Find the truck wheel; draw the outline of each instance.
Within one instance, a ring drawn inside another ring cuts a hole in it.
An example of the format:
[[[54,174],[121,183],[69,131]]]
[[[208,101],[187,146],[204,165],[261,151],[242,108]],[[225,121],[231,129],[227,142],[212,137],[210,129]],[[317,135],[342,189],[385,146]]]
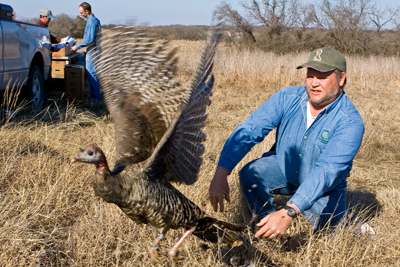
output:
[[[42,108],[44,97],[44,87],[43,76],[39,66],[35,65],[33,65],[30,72],[28,84],[29,98],[31,101],[32,109],[35,111],[40,111]]]

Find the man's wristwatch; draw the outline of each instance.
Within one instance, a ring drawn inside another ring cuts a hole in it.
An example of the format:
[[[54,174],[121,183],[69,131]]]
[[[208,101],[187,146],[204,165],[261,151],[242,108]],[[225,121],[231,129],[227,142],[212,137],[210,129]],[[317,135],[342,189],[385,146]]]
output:
[[[293,218],[294,219],[297,215],[295,209],[287,205],[285,205],[284,208],[286,211],[288,215],[289,216]]]

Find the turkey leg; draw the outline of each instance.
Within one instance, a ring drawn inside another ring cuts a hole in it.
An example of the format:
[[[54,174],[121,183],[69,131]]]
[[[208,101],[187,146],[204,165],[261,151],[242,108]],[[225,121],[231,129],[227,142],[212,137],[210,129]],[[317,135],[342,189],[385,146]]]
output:
[[[177,251],[178,251],[178,249],[182,244],[187,237],[191,234],[192,234],[196,227],[193,227],[184,233],[184,234],[178,242],[169,250],[168,254],[170,259],[172,263],[174,263],[174,259]]]
[[[164,240],[165,239],[165,235],[169,229],[168,227],[165,227],[162,231],[160,235],[156,238],[152,245],[151,249],[150,250],[151,259],[154,261],[157,261],[158,253],[158,252],[160,248],[160,244],[159,246],[160,241]]]

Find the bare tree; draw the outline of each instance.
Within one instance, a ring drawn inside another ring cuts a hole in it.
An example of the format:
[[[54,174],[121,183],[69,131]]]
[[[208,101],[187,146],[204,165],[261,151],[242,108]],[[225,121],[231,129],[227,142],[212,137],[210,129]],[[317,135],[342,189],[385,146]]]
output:
[[[246,11],[250,19],[252,19],[256,25],[261,25],[265,26],[270,29],[269,31],[271,35],[277,34],[280,35],[286,28],[294,26],[296,16],[294,7],[298,4],[297,0],[260,0],[262,1],[254,0],[249,0],[242,5]]]
[[[298,1],[294,1],[292,7],[292,11],[294,23],[294,26],[299,27],[304,31],[308,28],[314,26],[315,9],[314,5],[310,4],[303,4],[302,2]]]
[[[72,31],[74,27],[74,22],[72,18],[66,14],[60,14],[50,22],[49,27],[49,29],[52,34],[53,35],[57,37],[64,38],[62,37],[70,36]]]
[[[390,24],[396,25],[396,21],[397,15],[400,11],[400,7],[387,6],[383,8],[379,3],[375,3],[370,9],[369,13],[368,11],[368,16],[370,20],[374,26],[378,34],[380,34],[381,30],[386,26],[386,27]]]
[[[370,7],[370,0],[323,0],[321,4],[317,6],[314,18],[316,24],[320,28],[328,31],[328,37],[331,38],[331,43],[338,49],[343,52],[350,53],[365,52],[368,41],[368,36],[363,33],[368,28],[367,13]]]
[[[229,23],[233,25],[237,28],[238,32],[242,34],[242,38],[245,42],[254,43],[256,42],[256,39],[253,34],[253,27],[246,18],[245,18],[238,13],[238,11],[232,9],[231,5],[230,5],[226,3],[222,3],[217,9],[217,15],[222,17],[223,18]]]
[[[369,10],[369,6],[370,0],[324,0],[318,7],[320,12],[315,13],[315,21],[321,28],[326,29],[366,29],[367,24],[366,19],[367,11]]]
[[[86,25],[86,21],[82,18],[79,16],[77,16],[74,20],[74,27],[71,33],[71,36],[74,38],[83,38]]]

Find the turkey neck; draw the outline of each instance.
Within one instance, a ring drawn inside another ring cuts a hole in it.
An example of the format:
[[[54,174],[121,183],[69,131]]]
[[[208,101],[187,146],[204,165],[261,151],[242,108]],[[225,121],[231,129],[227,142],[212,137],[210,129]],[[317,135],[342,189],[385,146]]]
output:
[[[142,196],[141,192],[143,187],[143,183],[145,183],[145,176],[144,172],[142,168],[138,168],[130,172],[124,171],[118,174],[113,174],[108,170],[103,172],[103,174],[96,173],[95,181],[93,184],[94,191],[97,196],[101,197],[104,201],[115,204],[122,208],[128,205],[129,200],[133,200],[132,196],[137,196],[139,201]],[[132,193],[133,190],[138,191],[133,194]]]

